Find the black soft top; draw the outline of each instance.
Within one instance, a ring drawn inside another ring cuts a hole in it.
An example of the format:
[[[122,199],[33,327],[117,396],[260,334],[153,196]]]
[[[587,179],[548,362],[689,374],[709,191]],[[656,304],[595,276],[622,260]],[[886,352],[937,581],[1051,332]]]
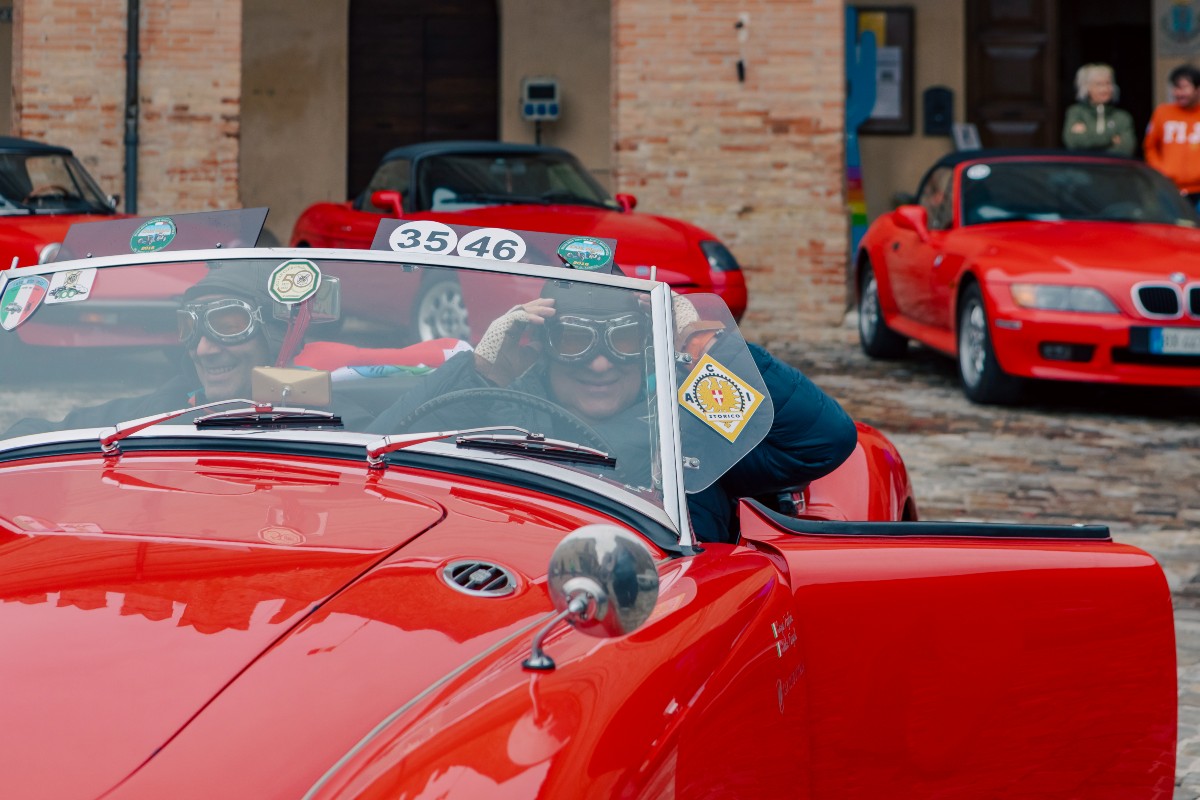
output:
[[[1126,156],[1097,152],[1044,148],[985,148],[950,152],[940,158],[930,169],[946,166],[955,166],[962,163],[976,161],[986,161],[995,159],[1029,157],[1060,159],[1082,159],[1093,160],[1097,159],[1127,162],[1133,159]]]
[[[384,162],[402,158],[414,160],[431,155],[456,154],[508,154],[519,155],[554,154],[574,160],[574,155],[560,148],[548,146],[490,141],[469,141],[461,140],[429,142],[407,145],[389,150],[383,158]]]
[[[19,153],[40,155],[45,154],[56,154],[69,156],[73,155],[70,149],[63,147],[14,137],[0,136],[0,153]]]

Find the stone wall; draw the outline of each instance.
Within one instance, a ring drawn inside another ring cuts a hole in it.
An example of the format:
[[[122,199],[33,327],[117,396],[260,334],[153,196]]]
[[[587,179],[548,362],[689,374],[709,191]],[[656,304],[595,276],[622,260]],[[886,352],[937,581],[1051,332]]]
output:
[[[614,0],[614,124],[616,190],[637,194],[641,211],[662,213],[692,221],[716,234],[732,249],[745,270],[750,289],[750,306],[743,324],[759,339],[793,338],[802,326],[832,326],[841,322],[845,300],[844,275],[849,232],[843,197],[843,3],[836,0]],[[738,16],[745,13],[744,42],[739,42]],[[738,58],[745,64],[745,82],[737,80]]]
[[[141,3],[140,46],[138,181],[138,213],[144,215],[238,207],[238,143],[240,124],[241,0],[173,0]],[[13,8],[14,135],[71,147],[107,193],[124,194],[125,168],[124,120],[127,1],[123,0],[26,0]]]

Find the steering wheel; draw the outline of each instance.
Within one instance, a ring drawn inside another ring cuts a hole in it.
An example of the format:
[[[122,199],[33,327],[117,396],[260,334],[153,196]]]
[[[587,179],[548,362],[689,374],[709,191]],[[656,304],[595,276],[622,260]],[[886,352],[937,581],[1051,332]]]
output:
[[[71,193],[66,187],[56,184],[47,184],[32,189],[25,197],[23,202],[27,203],[31,201],[37,200],[43,197],[54,196],[65,197]]]
[[[425,425],[417,426],[416,421],[429,417],[443,420],[433,425],[433,430],[451,429],[462,426],[453,423],[453,415],[446,412],[458,406],[472,407],[472,427],[494,424],[512,423],[512,419],[495,413],[496,403],[507,403],[515,407],[519,419],[526,419],[529,408],[545,413],[570,432],[561,438],[571,438],[580,443],[612,455],[614,451],[611,445],[588,424],[566,409],[544,398],[519,391],[500,387],[476,387],[449,392],[422,403],[397,423],[395,428],[400,431],[432,429]],[[531,429],[537,426],[525,424],[520,427]],[[489,417],[494,421],[483,421]]]

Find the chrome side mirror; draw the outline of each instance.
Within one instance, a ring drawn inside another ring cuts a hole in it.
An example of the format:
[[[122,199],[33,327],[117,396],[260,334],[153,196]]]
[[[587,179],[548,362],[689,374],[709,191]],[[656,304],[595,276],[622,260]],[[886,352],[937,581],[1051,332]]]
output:
[[[523,664],[528,669],[541,671],[555,669],[554,661],[541,650],[544,639],[557,624],[565,620],[583,634],[604,638],[625,635],[638,629],[646,622],[658,600],[659,580],[654,559],[647,545],[636,536],[612,524],[592,524],[580,528],[563,539],[552,554],[548,571],[548,589],[559,615],[540,632],[533,642],[531,655]]]

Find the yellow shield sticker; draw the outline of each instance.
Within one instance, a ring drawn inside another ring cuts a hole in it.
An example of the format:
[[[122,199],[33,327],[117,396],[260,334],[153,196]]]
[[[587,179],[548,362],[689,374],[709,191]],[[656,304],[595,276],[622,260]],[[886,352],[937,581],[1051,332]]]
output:
[[[736,440],[760,404],[761,396],[747,383],[707,354],[701,358],[678,391],[679,403],[731,442]]]

